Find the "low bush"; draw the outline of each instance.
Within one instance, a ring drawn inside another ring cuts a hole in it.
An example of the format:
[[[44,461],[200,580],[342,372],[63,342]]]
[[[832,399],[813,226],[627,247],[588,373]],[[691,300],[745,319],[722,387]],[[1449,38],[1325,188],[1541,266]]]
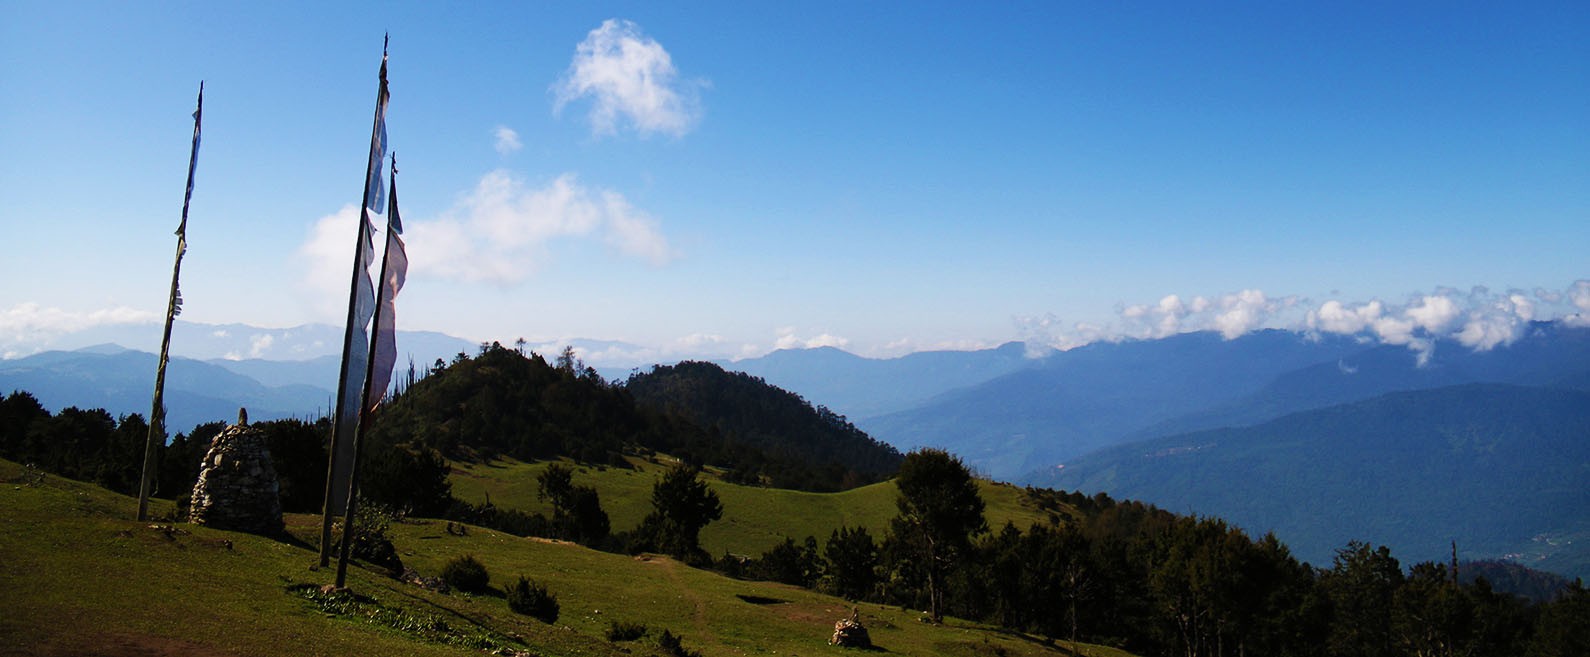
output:
[[[443,567],[441,578],[454,588],[469,593],[482,593],[488,589],[489,575],[484,565],[471,555],[465,555],[451,560]]]
[[[611,621],[605,637],[612,642],[629,641],[633,641],[642,637],[647,633],[648,629],[644,624],[632,623],[627,623]]]
[[[369,501],[361,497],[358,501],[355,510],[350,556],[354,559],[373,565],[384,567],[392,577],[400,577],[404,567],[396,549],[388,535],[389,526],[399,518],[390,508]],[[336,546],[340,551],[340,543],[343,533],[343,519],[335,520],[334,528],[339,538]]]
[[[659,646],[665,655],[672,657],[703,657],[699,651],[688,650],[682,646],[680,638],[665,629],[659,639]]]
[[[530,616],[549,624],[556,622],[560,611],[559,604],[555,595],[549,592],[545,586],[529,580],[521,575],[515,584],[509,587],[506,595],[509,608],[518,613]]]

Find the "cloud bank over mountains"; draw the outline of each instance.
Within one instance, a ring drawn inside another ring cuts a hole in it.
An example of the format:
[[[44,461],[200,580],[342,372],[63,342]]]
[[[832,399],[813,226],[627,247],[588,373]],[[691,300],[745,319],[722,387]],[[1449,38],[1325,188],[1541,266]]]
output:
[[[1480,352],[1513,343],[1524,335],[1530,322],[1537,320],[1560,320],[1571,326],[1590,326],[1590,280],[1579,279],[1562,291],[1546,289],[1494,291],[1479,285],[1466,292],[1444,286],[1428,293],[1411,294],[1400,304],[1375,299],[1365,302],[1345,302],[1336,298],[1317,303],[1298,296],[1272,297],[1255,288],[1214,297],[1197,296],[1186,300],[1172,293],[1155,303],[1118,306],[1117,321],[1106,325],[1086,323],[1066,324],[1054,315],[1017,317],[1017,329],[1031,350],[1069,349],[1102,340],[1155,339],[1188,332],[1216,331],[1229,340],[1262,328],[1279,328],[1305,333],[1355,336],[1389,345],[1404,345],[1417,354],[1421,364],[1428,361],[1437,340],[1450,339]]]
[[[1053,314],[1016,318],[1017,338],[1027,343],[1030,357],[1096,342],[1163,338],[1182,333],[1214,330],[1230,340],[1255,330],[1277,328],[1303,333],[1357,336],[1361,341],[1406,346],[1424,363],[1431,357],[1437,340],[1451,340],[1479,352],[1506,346],[1525,336],[1531,321],[1560,321],[1574,327],[1590,326],[1590,279],[1581,279],[1561,290],[1547,289],[1493,291],[1480,285],[1465,292],[1450,287],[1408,295],[1402,302],[1326,300],[1318,303],[1298,296],[1273,297],[1255,288],[1217,296],[1166,296],[1151,304],[1119,305],[1115,321],[1108,324],[1066,323]],[[715,333],[696,333],[655,345],[572,337],[531,339],[530,349],[552,354],[573,343],[579,356],[597,367],[622,367],[695,358],[730,359],[757,357],[776,349],[839,348],[874,357],[891,357],[922,350],[970,350],[993,347],[999,342],[926,344],[907,339],[869,347],[828,331],[809,336],[793,327],[777,327],[761,339],[739,339]],[[0,310],[0,357],[18,358],[49,349],[87,346],[85,339],[101,335],[106,327],[156,326],[161,318],[157,312],[123,307],[89,311],[66,310],[30,302]],[[352,207],[327,220],[342,216],[348,235],[309,243],[330,256],[308,259],[310,277],[344,283],[347,273],[343,248],[351,238]],[[301,353],[284,353],[269,334],[261,334],[231,358],[298,359]],[[346,290],[322,292],[330,303],[345,303]],[[331,234],[330,221],[323,221],[320,228]]]
[[[74,311],[53,307],[46,307],[34,302],[25,302],[8,309],[0,309],[0,359],[12,359],[36,353],[59,336],[108,325],[132,325],[153,323],[161,319],[160,313],[121,306],[91,311]]]

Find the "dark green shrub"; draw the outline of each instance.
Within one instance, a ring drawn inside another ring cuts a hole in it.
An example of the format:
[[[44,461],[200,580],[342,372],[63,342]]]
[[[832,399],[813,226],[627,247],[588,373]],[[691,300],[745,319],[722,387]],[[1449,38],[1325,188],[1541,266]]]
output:
[[[560,609],[556,596],[548,591],[545,586],[529,580],[521,575],[515,584],[509,587],[506,598],[510,609],[518,613],[530,616],[549,624],[554,623],[558,618]]]
[[[680,638],[665,629],[659,639],[659,646],[665,655],[672,657],[702,657],[700,652],[686,649],[682,646]]]
[[[470,554],[451,559],[444,567],[441,574],[442,579],[455,589],[470,593],[480,593],[487,590],[489,581],[489,574],[484,566]]]
[[[350,556],[354,559],[386,568],[390,576],[397,577],[403,572],[403,563],[388,536],[389,527],[396,519],[396,515],[388,508],[361,497],[356,504]],[[339,550],[343,533],[342,522],[340,518],[333,524],[339,538],[336,545]]]
[[[648,629],[645,625],[636,623],[626,623],[611,621],[605,637],[611,642],[632,641],[640,638],[646,634]]]

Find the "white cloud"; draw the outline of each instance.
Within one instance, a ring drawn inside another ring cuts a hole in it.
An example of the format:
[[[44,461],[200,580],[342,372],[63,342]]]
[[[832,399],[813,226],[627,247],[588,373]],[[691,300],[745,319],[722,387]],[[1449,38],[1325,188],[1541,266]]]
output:
[[[521,149],[522,145],[518,133],[514,130],[505,126],[498,126],[495,130],[495,150],[501,155],[506,156]]]
[[[606,221],[604,241],[626,255],[639,257],[656,266],[666,264],[673,256],[672,250],[659,231],[657,221],[646,213],[635,208],[620,194],[610,191],[602,191],[601,196]]]
[[[250,357],[256,359],[264,357],[276,339],[270,334],[259,334],[251,337],[250,342],[251,346],[250,351]]]
[[[352,270],[352,245],[358,229],[358,213],[355,205],[349,203],[336,212],[319,218],[310,229],[310,235],[297,251],[303,275],[299,284],[305,289],[307,301],[321,318],[328,321],[345,318]]]
[[[846,348],[850,341],[845,338],[824,333],[811,338],[801,338],[797,336],[794,328],[786,327],[778,330],[775,342],[775,349],[783,350],[788,349],[807,349],[823,347]]]
[[[680,79],[670,55],[659,42],[643,34],[639,26],[627,20],[609,19],[590,32],[578,46],[569,67],[554,88],[554,113],[559,113],[566,104],[586,98],[592,99],[589,117],[594,134],[616,134],[624,122],[642,136],[655,133],[683,136],[698,122],[701,114],[697,91],[706,82]]]
[[[1188,332],[1211,330],[1219,332],[1227,339],[1233,339],[1254,330],[1277,324],[1287,312],[1293,310],[1300,301],[1295,297],[1271,298],[1261,290],[1249,289],[1215,298],[1196,296],[1187,301],[1175,294],[1162,297],[1157,303],[1123,306],[1117,311],[1122,324],[1112,329],[1102,329],[1105,333],[1127,338],[1156,339]]]
[[[1306,322],[1309,329],[1328,333],[1349,335],[1359,333],[1381,317],[1384,310],[1383,304],[1377,300],[1361,305],[1349,307],[1336,300],[1325,301],[1317,310],[1308,311]]]
[[[1578,319],[1564,303],[1575,304],[1576,289],[1590,307],[1590,282],[1579,281],[1565,292],[1537,288],[1531,291],[1518,290],[1496,293],[1483,286],[1473,287],[1467,295],[1450,288],[1439,288],[1432,293],[1413,295],[1405,306],[1388,306],[1379,301],[1351,305],[1335,300],[1327,301],[1308,313],[1307,329],[1324,333],[1371,336],[1384,344],[1407,345],[1419,355],[1421,363],[1429,361],[1437,340],[1450,339],[1474,350],[1483,351],[1510,344],[1525,336],[1531,323],[1539,318],[1559,319],[1571,325]]]
[[[0,346],[4,346],[7,359],[22,356],[42,350],[64,335],[102,326],[153,323],[163,319],[162,314],[121,306],[85,312],[42,306],[35,302],[24,302],[0,311]]]
[[[1404,313],[1407,318],[1413,321],[1416,326],[1437,334],[1444,332],[1461,313],[1456,302],[1450,296],[1441,295],[1437,296],[1423,296],[1419,303],[1408,308]]]
[[[1590,326],[1590,280],[1578,280],[1571,286],[1566,295],[1578,313],[1564,318],[1568,323],[1575,326]]]
[[[1223,296],[1216,305],[1220,311],[1214,318],[1213,325],[1225,339],[1230,340],[1262,327],[1271,316],[1295,303],[1295,299],[1290,298],[1274,300],[1268,298],[1262,290],[1248,289],[1235,294]]]
[[[1317,304],[1295,296],[1274,298],[1255,288],[1217,297],[1166,295],[1154,303],[1117,305],[1118,321],[1105,325],[1074,324],[1068,327],[1054,315],[1014,317],[1019,337],[1027,343],[1029,355],[1040,356],[1053,349],[1068,349],[1094,342],[1128,339],[1156,339],[1187,332],[1215,330],[1228,340],[1261,328],[1281,328],[1309,333],[1357,336],[1362,340],[1409,347],[1422,365],[1431,359],[1438,340],[1452,340],[1472,349],[1483,351],[1513,343],[1527,334],[1531,321],[1558,320],[1572,326],[1590,326],[1590,280],[1579,280],[1563,291],[1540,288],[1496,293],[1482,286],[1463,293],[1449,287],[1412,295],[1405,304],[1395,305],[1376,300],[1356,304],[1333,299]]]
[[[1018,335],[1025,345],[1027,358],[1040,358],[1055,350],[1064,351],[1095,342],[1120,340],[1124,336],[1107,327],[1095,324],[1078,322],[1068,326],[1060,317],[1050,313],[1040,316],[1018,316],[1013,318]],[[1123,316],[1132,309],[1121,310]]]
[[[558,238],[596,238],[618,252],[659,267],[677,257],[655,218],[630,204],[619,192],[584,187],[573,174],[564,174],[542,187],[530,187],[505,169],[489,172],[449,210],[433,221],[408,219],[405,233],[411,276],[428,276],[466,282],[514,283],[526,279],[547,260],[546,242]],[[351,205],[318,220],[300,251],[308,284],[322,302],[317,304],[325,317],[335,317],[339,305],[345,309],[352,241],[357,227],[357,209]]]

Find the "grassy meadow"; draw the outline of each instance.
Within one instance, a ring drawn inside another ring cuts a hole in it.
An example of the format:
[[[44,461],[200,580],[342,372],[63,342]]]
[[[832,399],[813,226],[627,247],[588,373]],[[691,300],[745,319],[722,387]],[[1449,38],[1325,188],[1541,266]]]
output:
[[[737,485],[720,480],[710,468],[704,476],[725,507],[722,519],[703,528],[700,538],[703,548],[715,557],[727,553],[756,557],[788,537],[799,541],[814,535],[821,545],[840,526],[864,527],[875,537],[880,539],[897,512],[895,502],[899,490],[889,481],[836,493],[815,493]],[[499,459],[484,463],[454,462],[450,479],[455,497],[475,503],[489,500],[497,506],[551,515],[551,504],[537,499],[537,477],[550,462],[527,463],[509,459]],[[574,469],[573,483],[595,487],[615,532],[634,529],[651,510],[651,488],[669,466],[666,456],[655,462],[632,457],[635,469],[599,468],[563,462]],[[987,506],[985,516],[991,529],[997,530],[1008,521],[1023,529],[1046,520],[1046,514],[1024,501],[1021,487],[980,480],[981,494]]]
[[[405,564],[425,575],[436,575],[450,558],[471,553],[490,570],[492,591],[483,595],[437,594],[356,566],[349,571],[349,588],[361,598],[357,604],[327,602],[313,593],[335,578],[331,569],[316,569],[312,541],[319,528],[317,516],[288,515],[289,540],[281,541],[169,521],[133,522],[136,499],[52,475],[36,476],[11,462],[0,461],[0,584],[6,592],[0,623],[0,655],[456,655],[497,653],[531,655],[660,655],[656,638],[666,629],[702,655],[842,655],[854,652],[826,645],[834,621],[851,613],[843,600],[784,585],[736,580],[686,567],[666,557],[613,555],[563,543],[519,538],[472,526],[459,536],[440,521],[413,519],[394,524],[389,532]],[[880,649],[901,655],[1072,655],[1067,646],[952,619],[940,627],[920,623],[916,611],[862,604],[860,615]],[[562,615],[551,625],[510,612],[501,591],[521,574],[547,585],[559,598]],[[604,636],[614,621],[647,625],[649,634],[634,642],[609,642]],[[1082,645],[1082,654],[1115,657],[1126,654],[1107,648]],[[156,502],[154,515],[171,514],[170,502]],[[649,492],[651,474],[631,474]],[[802,496],[761,503],[797,505]],[[505,463],[504,469],[533,467]]]

